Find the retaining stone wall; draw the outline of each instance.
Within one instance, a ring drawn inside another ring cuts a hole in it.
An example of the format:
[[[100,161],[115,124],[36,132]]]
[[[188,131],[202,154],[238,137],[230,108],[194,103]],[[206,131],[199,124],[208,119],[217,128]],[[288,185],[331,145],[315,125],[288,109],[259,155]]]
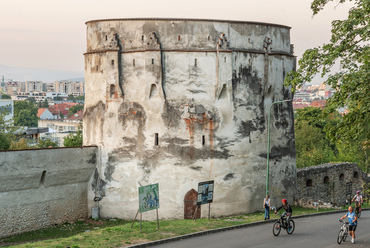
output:
[[[74,220],[88,216],[87,201],[87,184],[96,166],[96,161],[97,147],[84,147],[80,148],[67,148],[45,149],[14,151],[0,151],[0,238],[24,232],[31,231]]]
[[[321,204],[328,203],[334,206],[342,206],[346,204],[346,200],[350,200],[355,194],[357,190],[362,191],[362,184],[369,181],[367,174],[360,169],[356,163],[348,163],[329,163],[305,168],[297,169],[298,194],[295,199],[297,205],[308,207],[313,207],[313,202],[317,202]]]

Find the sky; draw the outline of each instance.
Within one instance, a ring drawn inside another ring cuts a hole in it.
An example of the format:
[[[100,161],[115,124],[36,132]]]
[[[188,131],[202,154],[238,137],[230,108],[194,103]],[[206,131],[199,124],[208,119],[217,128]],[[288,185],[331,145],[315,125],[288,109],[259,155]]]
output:
[[[330,37],[331,21],[335,19],[342,19],[346,18],[350,4],[337,4],[335,0],[316,16],[312,16],[312,12],[310,8],[311,0],[196,0],[179,1],[175,0],[143,0],[139,1],[131,0],[65,0],[61,1],[51,0],[0,0],[0,61],[0,65],[44,68],[49,69],[80,71],[84,71],[84,59],[83,54],[86,50],[86,21],[100,19],[123,18],[191,18],[251,21],[274,23],[291,27],[291,42],[295,48],[295,54],[299,60],[305,50],[329,42]]]

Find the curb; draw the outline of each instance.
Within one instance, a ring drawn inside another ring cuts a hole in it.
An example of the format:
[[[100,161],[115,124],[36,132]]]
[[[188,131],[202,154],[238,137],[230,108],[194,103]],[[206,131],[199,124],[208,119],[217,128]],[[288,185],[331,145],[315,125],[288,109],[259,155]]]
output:
[[[272,219],[268,220],[260,221],[257,222],[249,223],[233,226],[220,228],[199,232],[183,235],[165,239],[158,240],[150,242],[135,245],[126,247],[127,248],[144,248],[153,246],[166,243],[192,238],[200,236],[207,235],[220,232],[239,229],[244,228],[260,225],[268,223],[272,223],[276,221],[278,219]],[[292,216],[292,219],[297,219],[331,214],[342,213],[349,211],[347,210],[333,210],[335,211],[325,212],[315,213],[304,215]],[[364,211],[369,211],[370,209],[370,208],[365,208],[361,210]]]

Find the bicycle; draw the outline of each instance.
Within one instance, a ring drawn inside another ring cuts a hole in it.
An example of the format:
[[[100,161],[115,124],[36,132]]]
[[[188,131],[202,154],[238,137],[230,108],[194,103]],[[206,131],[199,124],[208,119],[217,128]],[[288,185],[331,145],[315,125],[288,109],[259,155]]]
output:
[[[288,234],[292,234],[293,233],[295,228],[295,224],[293,220],[291,218],[289,221],[289,226],[286,220],[286,213],[284,212],[278,220],[274,223],[273,228],[273,232],[274,236],[278,236],[281,230],[281,228],[285,229]]]
[[[344,222],[343,220],[339,220],[339,222],[343,222],[343,224],[338,234],[337,241],[338,244],[341,244],[342,240],[344,242],[348,236],[349,235],[348,228],[349,222]]]
[[[361,208],[359,203],[357,201],[355,204],[355,213],[358,219],[359,217],[360,219],[361,213]]]

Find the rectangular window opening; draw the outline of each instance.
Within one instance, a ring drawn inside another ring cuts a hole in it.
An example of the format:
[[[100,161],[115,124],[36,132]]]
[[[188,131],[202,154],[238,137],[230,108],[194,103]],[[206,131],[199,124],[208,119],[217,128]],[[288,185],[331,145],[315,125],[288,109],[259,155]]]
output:
[[[154,145],[157,146],[158,146],[159,142],[158,144],[158,133],[155,133],[155,138]]]
[[[114,65],[114,60],[111,60],[111,64]]]
[[[205,135],[202,135],[202,144],[204,147],[205,143]]]
[[[96,65],[96,71],[100,70],[99,69],[98,65],[97,67]]]
[[[144,41],[144,35],[142,35],[142,41]]]
[[[154,59],[152,59],[152,64],[154,64]]]
[[[133,66],[135,66],[135,59],[133,59]]]
[[[224,57],[224,62],[226,62],[226,57]]]
[[[181,36],[179,34],[178,36],[178,41],[182,40],[181,39]]]
[[[194,66],[197,66],[197,59],[195,59]]]

